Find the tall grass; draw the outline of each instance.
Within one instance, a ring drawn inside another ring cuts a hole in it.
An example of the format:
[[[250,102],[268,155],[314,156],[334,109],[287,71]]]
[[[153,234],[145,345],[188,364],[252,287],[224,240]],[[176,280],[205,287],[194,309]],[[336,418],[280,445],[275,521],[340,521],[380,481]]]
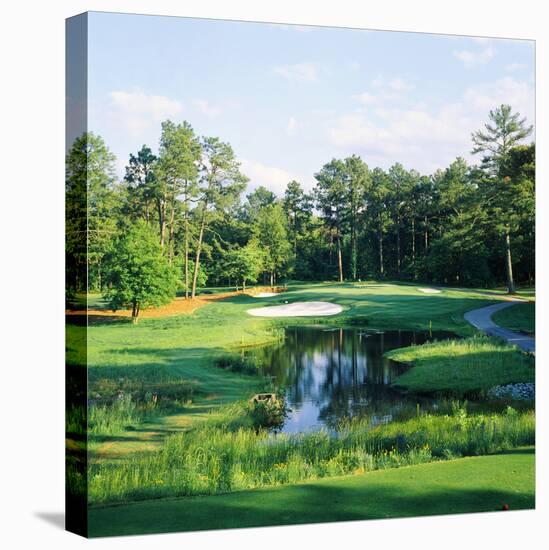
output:
[[[535,425],[533,412],[518,413],[513,408],[502,414],[482,415],[468,415],[465,409],[457,407],[451,415],[421,415],[406,422],[375,426],[368,419],[354,420],[341,425],[335,434],[322,431],[306,434],[280,434],[275,436],[263,430],[258,431],[242,428],[231,431],[224,425],[207,424],[190,432],[170,436],[160,451],[146,455],[136,456],[123,463],[93,464],[90,469],[89,496],[91,503],[101,503],[162,497],[213,494],[265,486],[284,484],[332,476],[396,467],[464,456],[486,454],[534,443]]]

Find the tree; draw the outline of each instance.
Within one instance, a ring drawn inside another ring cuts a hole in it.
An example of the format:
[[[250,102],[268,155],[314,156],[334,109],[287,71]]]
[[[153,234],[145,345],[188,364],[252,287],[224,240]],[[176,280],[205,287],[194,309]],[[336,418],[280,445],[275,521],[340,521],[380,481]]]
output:
[[[516,192],[516,182],[512,181],[508,173],[509,154],[512,148],[532,133],[533,127],[526,125],[526,118],[521,118],[519,113],[513,113],[510,105],[501,105],[500,107],[490,111],[489,115],[490,123],[485,124],[485,131],[479,130],[472,134],[473,147],[472,154],[483,153],[482,165],[487,175],[485,188],[487,192],[486,203],[499,218],[498,224],[505,240],[505,264],[508,292],[515,293],[515,287],[513,272],[511,246],[511,234],[516,229],[517,221],[516,213],[513,207],[515,203],[513,199]]]
[[[396,239],[396,255],[397,275],[400,276],[402,268],[402,238],[403,218],[408,204],[410,191],[412,187],[412,179],[409,172],[399,163],[395,163],[388,171],[388,179],[391,201],[390,201]]]
[[[310,219],[312,214],[312,197],[306,194],[299,182],[292,180],[287,185],[282,202],[282,205],[288,220],[288,230],[290,238],[292,242],[294,258],[294,263],[297,263],[297,254],[298,242],[303,235],[307,223]]]
[[[251,193],[246,196],[246,202],[244,206],[244,217],[246,221],[250,222],[254,221],[258,211],[262,208],[275,203],[277,198],[274,193],[263,186],[259,186]]]
[[[263,208],[257,214],[254,233],[263,252],[264,262],[264,269],[269,273],[271,286],[274,287],[278,275],[282,273],[284,268],[288,263],[289,258],[291,251],[291,246],[288,239],[285,216],[281,205],[277,203]]]
[[[117,200],[114,188],[115,180],[115,157],[106,145],[102,138],[90,132],[76,139],[67,156],[66,165],[66,239],[67,269],[76,289],[102,288],[102,259],[116,231],[116,220],[114,213]]]
[[[347,190],[347,197],[344,216],[349,228],[350,238],[350,266],[351,278],[357,280],[357,268],[358,264],[357,251],[357,238],[360,216],[367,203],[365,199],[371,180],[369,170],[367,164],[359,157],[354,155],[344,160],[345,166],[345,174]]]
[[[523,280],[527,279],[529,284],[533,284],[535,269],[535,144],[526,145],[517,145],[510,150],[505,170],[514,186],[514,204],[517,226],[514,239],[514,260],[518,260],[518,265],[515,261],[515,268],[519,268],[519,274]]]
[[[238,291],[239,282],[245,292],[247,282],[255,283],[262,268],[264,259],[263,254],[256,240],[252,240],[245,247],[235,247],[226,251],[223,265],[226,276],[236,281],[236,290]]]
[[[236,159],[232,147],[216,138],[212,137],[202,139],[202,159],[200,169],[200,197],[196,210],[198,221],[198,235],[196,247],[191,298],[194,298],[196,294],[197,280],[205,230],[214,218],[239,200],[240,194],[245,188],[248,180],[240,171],[240,164]]]
[[[384,239],[391,223],[391,219],[388,206],[389,192],[389,183],[387,174],[381,168],[376,168],[372,171],[371,182],[371,186],[367,197],[369,216],[369,221],[373,226],[377,239],[378,244],[379,276],[385,277],[384,244]]]
[[[132,221],[139,219],[144,219],[147,223],[151,223],[154,214],[155,194],[155,184],[156,180],[154,170],[157,159],[148,146],[143,145],[136,155],[131,154],[126,169],[124,180],[126,184],[126,203],[123,208],[124,214],[129,216]]]
[[[132,307],[132,323],[137,323],[141,309],[150,306],[159,306],[169,302],[175,297],[177,281],[176,271],[169,264],[167,259],[162,253],[162,249],[155,234],[143,221],[139,221],[116,239],[106,257],[106,269],[108,286],[104,294],[113,310],[117,310],[121,308]]]
[[[162,183],[159,196],[163,197],[163,223],[160,227],[161,235],[161,244],[164,245],[164,228],[167,222],[169,226],[168,251],[168,257],[171,264],[175,250],[176,215],[179,211],[179,203],[181,206],[183,218],[184,251],[183,274],[183,285],[185,289],[185,298],[188,299],[189,285],[189,250],[190,230],[189,226],[190,202],[198,195],[198,164],[201,153],[200,144],[190,124],[185,121],[181,124],[175,124],[169,120],[162,124],[162,133],[160,143],[160,152],[157,170],[158,178]],[[168,221],[166,219],[166,207],[170,209]]]
[[[315,190],[315,195],[317,207],[320,211],[325,223],[334,239],[336,243],[338,270],[338,278],[339,282],[344,282],[344,276],[342,254],[342,240],[344,235],[345,219],[345,209],[347,202],[347,190],[345,180],[345,165],[343,161],[334,159],[322,167],[322,168],[315,176],[317,183]]]

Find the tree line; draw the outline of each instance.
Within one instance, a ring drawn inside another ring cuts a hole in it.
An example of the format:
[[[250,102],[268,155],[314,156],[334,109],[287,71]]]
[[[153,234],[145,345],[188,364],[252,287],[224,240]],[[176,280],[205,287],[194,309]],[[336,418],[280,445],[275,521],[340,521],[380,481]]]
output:
[[[488,287],[504,282],[513,293],[516,281],[533,283],[535,275],[534,241],[535,235],[535,146],[521,144],[533,130],[510,106],[502,105],[489,113],[489,122],[472,136],[472,152],[479,155],[479,164],[469,165],[460,156],[445,169],[426,176],[397,162],[388,169],[372,168],[358,155],[329,161],[314,174],[315,186],[307,192],[299,181],[290,181],[280,198],[262,184],[246,194],[248,182],[230,144],[215,137],[199,137],[187,121],[180,124],[169,121],[162,123],[158,154],[146,145],[129,157],[123,181],[116,181],[115,158],[101,137],[90,132],[75,141],[66,158],[66,216],[67,284],[69,294],[88,289],[104,292],[115,308],[132,306],[137,320],[139,307],[166,302],[177,291],[192,300],[202,286],[231,285],[238,289],[259,281],[274,286],[287,279],[354,281],[373,278],[423,281],[451,285]]]

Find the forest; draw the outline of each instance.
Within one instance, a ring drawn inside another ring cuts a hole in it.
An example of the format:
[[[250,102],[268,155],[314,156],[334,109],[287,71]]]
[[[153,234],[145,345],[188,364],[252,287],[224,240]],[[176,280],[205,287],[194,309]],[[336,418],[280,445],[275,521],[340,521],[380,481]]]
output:
[[[135,322],[141,308],[168,303],[177,293],[191,300],[208,286],[231,286],[238,290],[256,282],[276,287],[290,280],[315,281],[357,281],[375,279],[429,282],[448,286],[491,287],[504,284],[511,294],[517,284],[535,284],[535,143],[524,144],[534,129],[507,104],[490,111],[486,125],[471,134],[471,151],[479,161],[472,166],[459,156],[448,167],[424,175],[397,162],[387,169],[370,166],[367,160],[356,155],[328,160],[314,175],[315,185],[308,191],[299,181],[289,181],[282,196],[277,196],[260,182],[248,180],[231,145],[217,137],[200,137],[188,122],[163,121],[157,153],[148,144],[129,156],[123,180],[119,182],[115,170],[116,159],[101,136],[89,132],[76,140],[68,152],[66,182],[66,230],[67,296],[84,291],[102,292],[114,309],[132,308]]]

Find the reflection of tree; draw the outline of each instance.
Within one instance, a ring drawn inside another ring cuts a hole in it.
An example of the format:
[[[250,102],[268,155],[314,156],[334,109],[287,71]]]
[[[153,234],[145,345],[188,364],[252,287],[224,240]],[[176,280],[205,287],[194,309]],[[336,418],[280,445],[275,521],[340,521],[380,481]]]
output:
[[[318,409],[318,420],[330,427],[335,427],[339,420],[365,414],[394,415],[402,414],[403,397],[390,387],[390,383],[399,372],[399,367],[384,358],[383,354],[388,350],[426,342],[426,335],[405,331],[391,331],[383,333],[367,332],[357,329],[325,329],[309,327],[292,327],[287,329],[285,341],[281,344],[252,352],[263,366],[264,373],[275,377],[278,388],[284,388],[287,403],[291,409],[298,410],[308,401]],[[415,402],[411,408],[415,410]]]

